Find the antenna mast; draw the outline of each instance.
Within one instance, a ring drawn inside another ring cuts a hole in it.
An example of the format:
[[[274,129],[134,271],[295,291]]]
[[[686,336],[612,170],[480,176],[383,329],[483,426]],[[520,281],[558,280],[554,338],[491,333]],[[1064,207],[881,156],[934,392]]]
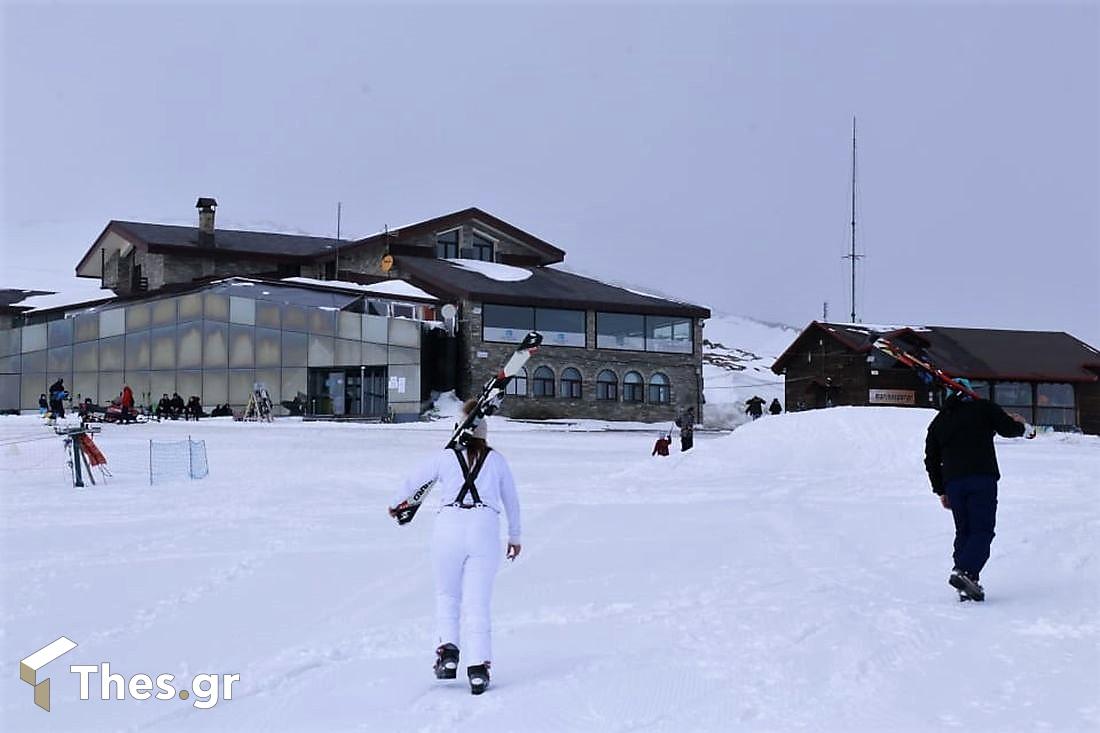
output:
[[[851,262],[851,322],[856,324],[856,262],[864,256],[856,254],[856,129],[856,118],[853,116],[852,150],[851,201],[851,245],[850,254],[843,257]]]
[[[338,201],[337,208],[336,249],[334,272],[334,279],[339,280],[339,255],[341,232],[342,202]]]

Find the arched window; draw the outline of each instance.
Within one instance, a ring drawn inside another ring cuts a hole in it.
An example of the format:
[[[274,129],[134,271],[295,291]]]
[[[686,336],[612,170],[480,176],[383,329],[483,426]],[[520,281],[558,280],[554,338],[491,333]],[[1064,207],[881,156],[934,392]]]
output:
[[[561,377],[561,395],[566,398],[573,399],[580,399],[582,396],[582,378],[580,373],[576,368],[569,367],[563,370]]]
[[[527,370],[524,366],[507,385],[505,391],[506,395],[525,397],[527,396],[528,380],[528,374]]]
[[[651,376],[649,387],[649,402],[656,404],[666,404],[670,402],[670,383],[668,377],[662,373],[656,373]]]
[[[533,376],[533,388],[532,393],[534,397],[555,397],[555,377],[553,372],[548,366],[541,366],[535,369]]]
[[[618,397],[618,379],[616,374],[610,370],[602,370],[597,377],[597,400],[608,401],[617,401]]]
[[[623,377],[623,402],[639,403],[644,401],[644,381],[641,375],[635,371],[630,371]]]

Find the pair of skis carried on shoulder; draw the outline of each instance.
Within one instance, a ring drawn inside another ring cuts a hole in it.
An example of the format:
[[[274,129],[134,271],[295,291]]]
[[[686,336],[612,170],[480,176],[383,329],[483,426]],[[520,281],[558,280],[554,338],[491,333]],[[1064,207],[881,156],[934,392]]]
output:
[[[914,369],[919,373],[927,374],[930,378],[955,391],[965,394],[974,399],[983,399],[974,390],[961,383],[926,359],[921,357],[906,350],[888,338],[880,337],[875,342],[873,346],[901,363]]]
[[[486,382],[478,396],[474,408],[456,426],[444,448],[452,449],[465,444],[467,439],[484,419],[496,412],[503,400],[507,386],[520,371],[542,343],[543,336],[536,332],[531,332],[525,337],[498,372]],[[417,488],[411,495],[390,510],[390,514],[395,518],[399,525],[407,524],[411,521],[435,484],[434,480]]]

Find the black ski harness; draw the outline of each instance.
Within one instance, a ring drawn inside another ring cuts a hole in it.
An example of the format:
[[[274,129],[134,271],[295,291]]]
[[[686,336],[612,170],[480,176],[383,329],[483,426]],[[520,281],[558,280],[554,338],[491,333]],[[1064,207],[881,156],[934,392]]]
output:
[[[464,478],[463,486],[454,500],[449,506],[462,509],[469,509],[489,506],[482,502],[478,493],[475,482],[492,448],[486,447],[473,466],[469,466],[461,449],[456,447],[453,448]],[[464,503],[468,494],[473,503]]]

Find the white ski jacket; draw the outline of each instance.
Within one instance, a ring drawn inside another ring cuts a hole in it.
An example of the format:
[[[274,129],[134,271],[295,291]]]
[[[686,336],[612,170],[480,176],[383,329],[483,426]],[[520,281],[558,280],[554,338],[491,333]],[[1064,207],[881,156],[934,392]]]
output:
[[[508,543],[520,545],[521,531],[520,508],[514,480],[507,461],[499,452],[491,450],[474,483],[482,503],[499,514],[503,511],[507,518],[508,526]],[[420,466],[406,479],[402,490],[391,500],[391,506],[396,506],[409,497],[420,487],[434,480],[436,484],[432,489],[437,497],[435,501],[438,510],[455,501],[464,483],[464,477],[456,455],[453,450],[445,450]],[[468,494],[465,502],[473,501]]]

